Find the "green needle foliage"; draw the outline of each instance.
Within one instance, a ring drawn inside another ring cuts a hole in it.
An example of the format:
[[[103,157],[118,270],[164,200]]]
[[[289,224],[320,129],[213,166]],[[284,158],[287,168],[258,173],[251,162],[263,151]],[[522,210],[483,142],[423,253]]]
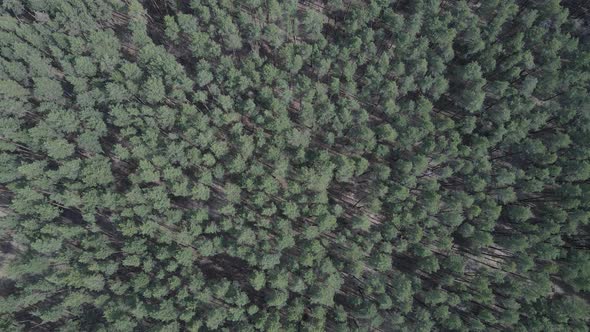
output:
[[[0,2],[0,230],[6,252],[0,259],[0,331],[588,331],[590,322],[590,9],[583,1],[533,0],[322,0],[318,1],[236,0],[7,0]]]

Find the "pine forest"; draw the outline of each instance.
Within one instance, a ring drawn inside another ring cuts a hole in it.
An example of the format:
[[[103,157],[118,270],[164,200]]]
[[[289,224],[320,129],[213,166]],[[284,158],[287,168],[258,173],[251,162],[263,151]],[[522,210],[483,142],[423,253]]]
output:
[[[0,331],[162,331],[273,331],[277,332],[366,331],[515,331],[582,332],[590,329],[590,2],[579,0],[0,0]]]

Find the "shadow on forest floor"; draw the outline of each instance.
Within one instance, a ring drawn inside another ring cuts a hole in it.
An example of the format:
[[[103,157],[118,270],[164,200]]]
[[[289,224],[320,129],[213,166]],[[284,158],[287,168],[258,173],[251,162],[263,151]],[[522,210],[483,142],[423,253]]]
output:
[[[6,275],[6,269],[8,262],[15,258],[17,249],[14,242],[10,238],[9,234],[1,234],[0,237],[0,297],[5,296],[11,293],[14,284],[13,281],[8,279]],[[0,209],[0,223],[2,217],[6,216],[6,212]]]

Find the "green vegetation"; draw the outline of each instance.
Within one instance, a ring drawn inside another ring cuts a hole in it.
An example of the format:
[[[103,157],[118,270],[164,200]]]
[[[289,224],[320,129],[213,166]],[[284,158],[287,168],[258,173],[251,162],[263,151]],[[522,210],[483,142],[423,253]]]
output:
[[[535,0],[329,0],[308,2],[268,0],[4,0],[0,4],[0,191],[3,201],[0,234],[12,251],[1,260],[0,331],[501,331],[588,331],[590,316],[590,28],[581,1]]]

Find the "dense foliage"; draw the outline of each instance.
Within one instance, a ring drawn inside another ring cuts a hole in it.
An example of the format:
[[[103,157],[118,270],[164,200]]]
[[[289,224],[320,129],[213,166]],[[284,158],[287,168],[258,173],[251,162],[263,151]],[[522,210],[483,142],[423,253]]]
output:
[[[6,203],[0,229],[15,254],[1,269],[0,330],[13,331],[322,331],[468,331],[589,331],[590,235],[590,54],[585,9],[572,14],[556,0],[502,0],[468,1],[434,0],[331,0],[308,2],[268,0],[5,0],[0,3],[0,189]]]

